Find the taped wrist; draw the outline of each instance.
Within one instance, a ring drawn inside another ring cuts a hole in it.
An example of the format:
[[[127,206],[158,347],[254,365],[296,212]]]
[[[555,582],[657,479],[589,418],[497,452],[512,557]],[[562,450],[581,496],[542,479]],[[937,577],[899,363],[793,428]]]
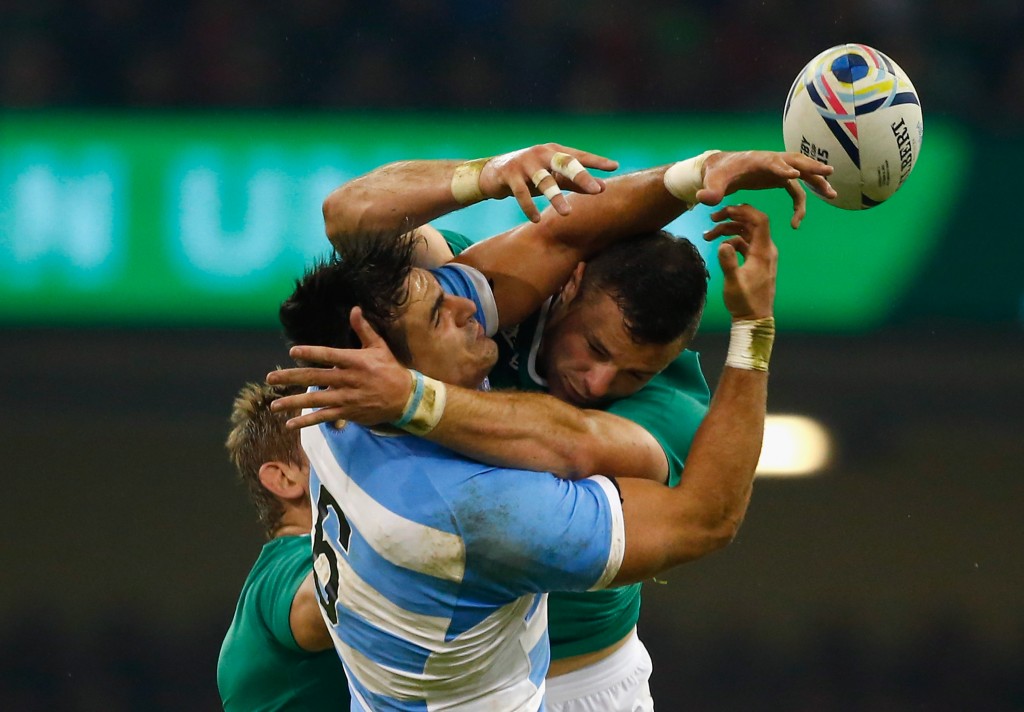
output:
[[[432,431],[442,417],[446,403],[446,387],[444,383],[428,377],[413,369],[409,369],[413,387],[401,417],[391,424],[417,436],[423,436]]]
[[[486,196],[481,192],[479,182],[482,170],[491,157],[486,157],[465,162],[456,167],[451,180],[451,192],[455,200],[461,205],[467,205],[484,200]]]
[[[748,370],[757,370],[767,372],[775,335],[775,322],[773,316],[759,319],[738,321],[733,322],[731,329],[729,346],[725,365],[729,367]]]
[[[696,194],[703,186],[704,177],[703,172],[705,162],[708,157],[720,151],[717,150],[709,150],[695,157],[675,163],[666,170],[663,178],[665,186],[669,193],[692,208],[697,203]]]

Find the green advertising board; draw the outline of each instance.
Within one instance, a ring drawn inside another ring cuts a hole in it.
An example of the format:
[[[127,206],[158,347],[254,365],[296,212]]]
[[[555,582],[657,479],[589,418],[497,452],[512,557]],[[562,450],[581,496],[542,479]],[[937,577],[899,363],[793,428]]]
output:
[[[779,117],[504,117],[412,115],[333,115],[185,114],[44,114],[0,115],[0,320],[7,324],[248,325],[274,326],[277,306],[305,265],[330,249],[322,230],[321,201],[334,187],[381,164],[399,159],[479,157],[552,140],[616,158],[621,172],[686,158],[707,149],[781,148]],[[882,323],[943,235],[958,177],[941,166],[962,164],[968,147],[955,126],[927,124],[923,150],[913,175],[893,200],[867,212],[843,212],[809,196],[809,215],[799,232],[789,229],[790,201],[784,192],[738,194],[731,199],[752,203],[770,214],[781,257],[776,313],[790,328],[808,330],[862,330]],[[507,229],[524,219],[514,200],[485,202],[439,220],[436,224],[478,239]],[[700,207],[671,224],[669,229],[700,244],[713,274],[705,326],[722,328],[728,320],[717,293],[721,281],[712,247],[699,237],[711,225],[708,208]]]

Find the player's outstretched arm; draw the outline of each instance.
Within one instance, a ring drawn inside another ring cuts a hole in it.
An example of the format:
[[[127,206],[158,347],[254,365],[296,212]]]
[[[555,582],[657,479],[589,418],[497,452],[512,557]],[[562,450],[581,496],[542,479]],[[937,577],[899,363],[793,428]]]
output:
[[[657,230],[699,202],[713,206],[738,190],[785,189],[793,198],[794,212],[791,224],[797,228],[806,211],[806,194],[797,179],[802,179],[824,195],[834,194],[827,180],[833,168],[800,154],[765,151],[722,152],[710,151],[693,158],[608,179],[604,191],[597,196],[579,193],[564,196],[572,210],[567,216],[548,208],[537,223],[524,224],[474,245],[455,259],[481,270],[491,281],[502,328],[519,323],[564,284],[580,261],[584,261],[613,242]]]
[[[703,186],[696,194],[696,201],[714,207],[725,197],[741,190],[758,190],[776,188],[784,188],[792,197],[794,210],[790,226],[797,229],[806,213],[806,193],[796,179],[802,180],[823,195],[833,199],[837,195],[827,180],[834,168],[796,152],[743,151],[739,152],[721,152],[708,157]]]
[[[715,234],[731,236],[719,247],[719,259],[725,279],[724,300],[733,318],[728,359],[707,415],[698,430],[687,460],[685,475],[677,488],[668,489],[652,483],[635,480],[620,480],[626,531],[626,552],[615,583],[637,581],[684,562],[696,559],[729,543],[736,534],[746,512],[763,437],[767,392],[767,367],[774,335],[773,305],[775,290],[777,251],[769,233],[767,217],[748,205],[726,207],[713,215],[717,221],[730,220],[714,229]],[[745,259],[739,267],[737,254]]]
[[[532,196],[545,194],[557,213],[568,214],[572,209],[560,190],[600,193],[605,185],[586,169],[615,170],[619,165],[611,159],[549,142],[498,156],[474,160],[411,160],[387,164],[344,184],[329,194],[322,205],[327,235],[336,247],[350,234],[381,233],[417,228],[441,216],[486,199],[499,199],[514,195],[527,217],[534,221],[541,218]]]
[[[581,409],[546,394],[511,392],[483,392],[445,384],[445,404],[439,420],[423,436],[474,459],[497,466],[546,471],[570,478],[601,474],[623,477],[642,477],[664,482],[668,474],[668,463],[661,445],[646,429],[628,420],[602,411]],[[371,425],[400,421],[412,390],[410,371],[398,362],[384,341],[355,308],[352,315],[352,326],[362,339],[363,349],[339,349],[311,346],[294,346],[289,354],[298,361],[321,364],[328,367],[280,369],[267,375],[269,384],[315,385],[323,389],[277,399],[272,406],[275,412],[317,409],[288,420],[289,429],[342,420]]]

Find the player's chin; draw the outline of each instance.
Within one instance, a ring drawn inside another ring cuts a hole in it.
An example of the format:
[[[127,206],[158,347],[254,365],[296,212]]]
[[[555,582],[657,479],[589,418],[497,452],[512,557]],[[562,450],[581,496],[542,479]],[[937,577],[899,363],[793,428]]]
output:
[[[497,362],[498,358],[498,349],[496,344],[493,340],[488,338],[486,341],[481,343],[477,351],[477,361],[479,365],[480,375],[480,380],[487,376]]]

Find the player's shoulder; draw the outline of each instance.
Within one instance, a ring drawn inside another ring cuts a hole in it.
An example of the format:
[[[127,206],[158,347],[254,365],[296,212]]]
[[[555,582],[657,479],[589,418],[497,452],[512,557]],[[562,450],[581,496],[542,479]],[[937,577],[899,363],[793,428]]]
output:
[[[653,378],[648,385],[653,389],[660,389],[680,397],[691,398],[707,405],[710,399],[710,389],[702,369],[699,353],[686,349],[679,354],[667,367]]]
[[[255,586],[272,586],[281,578],[292,579],[310,568],[312,561],[311,539],[309,534],[277,537],[265,543],[252,569],[250,576],[251,583]]]

